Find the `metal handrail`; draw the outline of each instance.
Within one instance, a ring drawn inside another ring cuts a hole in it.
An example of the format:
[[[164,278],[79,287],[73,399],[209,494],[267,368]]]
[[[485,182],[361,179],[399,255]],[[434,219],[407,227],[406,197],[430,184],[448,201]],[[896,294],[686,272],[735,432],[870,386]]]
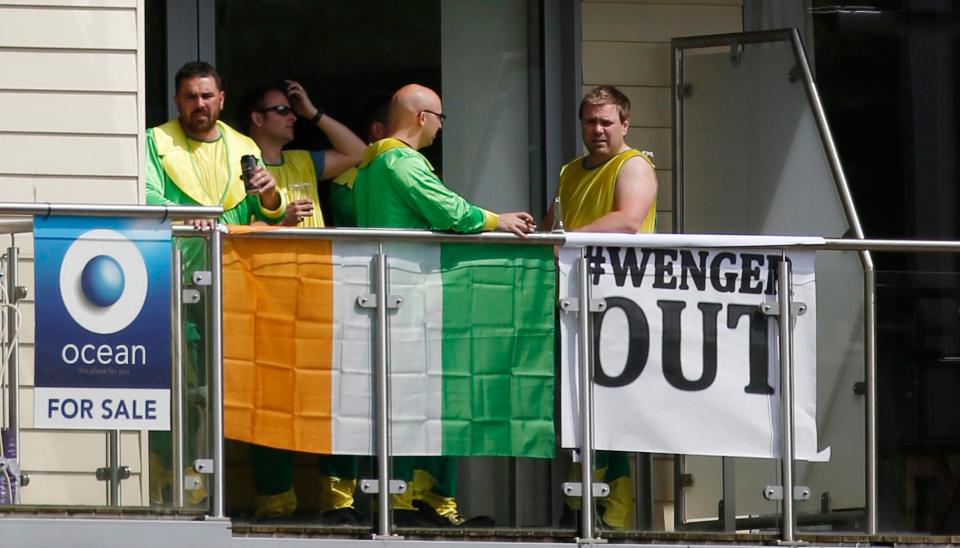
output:
[[[221,234],[219,229],[213,232],[218,235],[211,239],[230,238],[305,238],[309,239],[382,240],[476,243],[532,245],[564,245],[567,240],[566,235],[554,233],[532,234],[525,238],[518,238],[510,234],[496,233],[462,235],[421,230],[360,229],[317,229],[277,228],[271,230]],[[769,248],[833,251],[925,252],[950,253],[960,252],[960,241],[873,239],[824,239],[814,242],[782,242],[771,244]],[[219,474],[214,473],[214,516],[223,518],[222,481],[222,468],[218,467]],[[190,226],[176,225],[172,230],[177,237],[209,235]],[[702,241],[689,246],[703,248],[727,248],[738,247],[735,236],[728,236],[728,240],[718,245],[706,244]],[[644,235],[642,245],[657,248],[658,235]],[[217,208],[192,208],[188,217],[199,217],[199,209],[211,214],[216,213]],[[220,369],[222,357],[218,351],[213,351],[214,370]],[[50,207],[54,214],[73,214],[70,208]],[[677,247],[677,235],[664,235],[664,239],[671,238],[670,244],[665,242],[663,246]],[[214,426],[214,433],[220,433],[219,439],[214,440],[214,444],[222,444],[222,422],[220,427]],[[150,215],[159,215],[160,211],[174,208],[153,208]],[[0,214],[9,210],[10,204],[0,204]],[[219,381],[215,376],[213,389],[218,390]],[[214,450],[221,456],[214,461],[222,463],[222,451]],[[215,296],[211,301],[211,307],[216,306],[218,300]],[[212,256],[216,258],[216,245],[213,245]],[[691,240],[699,236],[689,235]],[[213,418],[222,421],[223,416]],[[381,489],[386,489],[388,485],[381,485]]]
[[[16,216],[20,215],[39,216],[49,216],[64,215],[101,217],[106,216],[128,216],[177,220],[200,218],[219,218],[225,210],[219,206],[165,206],[143,205],[105,204],[72,204],[0,202],[0,216]]]

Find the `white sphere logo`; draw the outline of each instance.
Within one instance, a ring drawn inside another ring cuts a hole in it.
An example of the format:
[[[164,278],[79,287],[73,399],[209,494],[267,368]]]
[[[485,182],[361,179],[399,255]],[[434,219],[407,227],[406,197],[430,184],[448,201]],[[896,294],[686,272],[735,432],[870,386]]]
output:
[[[146,267],[141,253],[131,241],[119,232],[107,229],[92,229],[78,236],[65,253],[60,270],[60,290],[65,307],[73,319],[83,328],[93,333],[110,334],[124,329],[138,317],[146,298],[148,282]]]

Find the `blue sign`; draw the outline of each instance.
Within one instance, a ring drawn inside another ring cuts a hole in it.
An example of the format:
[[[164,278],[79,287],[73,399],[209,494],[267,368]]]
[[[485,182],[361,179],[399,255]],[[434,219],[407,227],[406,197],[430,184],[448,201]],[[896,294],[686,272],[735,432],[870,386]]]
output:
[[[134,218],[40,217],[34,218],[36,307],[35,423],[39,428],[168,430],[171,375],[171,231],[169,222]]]

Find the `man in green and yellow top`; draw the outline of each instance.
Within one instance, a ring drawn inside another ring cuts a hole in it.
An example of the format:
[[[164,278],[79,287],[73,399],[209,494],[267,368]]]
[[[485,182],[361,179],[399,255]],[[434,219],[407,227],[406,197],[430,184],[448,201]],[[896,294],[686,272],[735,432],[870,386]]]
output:
[[[325,224],[320,205],[317,186],[318,181],[331,179],[355,165],[361,160],[366,144],[349,129],[314,105],[300,83],[287,79],[282,86],[265,86],[254,90],[245,97],[241,109],[242,121],[249,124],[249,134],[261,149],[266,166],[276,179],[278,187],[290,201],[282,224],[311,228],[323,228]],[[282,149],[294,139],[294,125],[298,115],[323,132],[330,142],[331,149],[316,151]]]
[[[176,74],[174,99],[179,117],[164,124],[147,130],[146,201],[152,205],[194,205],[223,206],[224,212],[218,221],[230,224],[249,224],[253,218],[276,224],[283,216],[286,205],[272,175],[259,164],[248,182],[250,189],[248,193],[241,177],[241,157],[248,154],[260,158],[260,150],[252,140],[219,121],[225,98],[220,77],[212,65],[199,61],[185,64]],[[150,495],[152,504],[161,504],[170,498],[162,493],[170,486],[172,479],[169,463],[171,456],[169,433],[150,432]],[[187,341],[187,378],[194,387],[205,383],[205,360],[200,342],[202,329],[202,310],[188,306],[185,330]],[[192,271],[202,268],[204,262],[202,242],[191,238],[183,243],[183,271],[188,280]],[[210,228],[214,220],[198,219],[191,222],[198,229]],[[197,502],[206,493],[201,489],[188,491],[192,501]],[[197,414],[190,414],[190,429],[193,433],[198,423]]]
[[[175,76],[176,92],[174,98],[179,117],[147,131],[146,202],[155,205],[221,205],[225,211],[219,221],[229,224],[249,224],[252,217],[275,224],[283,217],[286,205],[273,177],[262,165],[258,165],[249,182],[251,191],[246,190],[241,176],[240,157],[249,154],[261,158],[260,150],[253,141],[219,120],[225,97],[220,76],[211,65],[201,61],[185,64]],[[193,223],[199,228],[213,224],[199,220]]]
[[[321,228],[325,225],[318,194],[317,181],[330,179],[359,162],[367,145],[346,127],[315,106],[300,83],[288,79],[282,85],[262,86],[248,93],[241,102],[241,122],[247,125],[249,134],[261,148],[266,166],[290,201],[281,225]],[[280,518],[293,515],[299,505],[293,484],[294,451],[250,444],[250,457],[257,497],[255,515],[259,518]],[[356,483],[355,458],[350,456],[324,456],[321,462],[320,493],[321,521],[327,524],[356,524],[362,518],[353,506],[353,493]],[[307,119],[324,133],[332,145],[332,149],[315,151],[282,149],[294,139],[294,124],[298,115]]]
[[[627,146],[625,139],[629,126],[630,100],[613,86],[599,86],[589,91],[582,100],[579,111],[583,143],[589,153],[563,166],[557,190],[565,230],[600,232],[653,233],[656,227],[657,180],[650,155]],[[607,527],[624,528],[632,512],[632,488],[627,453],[598,451],[596,457],[596,480],[609,483],[611,494],[598,500],[602,520]],[[567,497],[566,515],[573,517],[572,510],[579,510],[580,497]],[[552,205],[544,222],[552,226],[554,213]],[[579,467],[573,467],[574,476],[578,476]]]
[[[441,128],[445,115],[441,113],[442,104],[438,95],[428,88],[415,84],[400,89],[391,101],[388,129],[390,136],[372,144],[367,148],[354,185],[354,198],[357,210],[357,222],[359,227],[405,228],[447,230],[463,233],[473,233],[488,230],[499,230],[513,232],[521,236],[533,230],[535,226],[531,214],[524,212],[497,214],[473,205],[444,185],[429,162],[418,150],[430,145]]]
[[[532,216],[526,212],[496,214],[473,205],[444,185],[426,158],[418,150],[433,143],[445,117],[440,98],[435,92],[423,86],[412,84],[398,90],[391,100],[387,131],[389,136],[370,145],[365,152],[353,188],[358,227],[425,229],[473,233],[489,230],[502,230],[524,236],[535,228]],[[391,497],[398,525],[424,525],[428,516],[440,516],[438,523],[456,526],[477,526],[492,525],[490,518],[464,519],[460,514],[455,497],[457,474],[456,460],[448,457],[403,457],[395,459],[394,476],[409,483],[406,493]],[[421,501],[419,511],[415,508],[414,501]]]

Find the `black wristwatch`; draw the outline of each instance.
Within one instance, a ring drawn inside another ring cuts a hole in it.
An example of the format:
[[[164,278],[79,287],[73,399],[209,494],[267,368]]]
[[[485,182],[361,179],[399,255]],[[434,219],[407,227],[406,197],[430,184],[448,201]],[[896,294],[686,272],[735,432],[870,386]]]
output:
[[[326,113],[321,109],[317,107],[317,111],[315,115],[310,119],[310,123],[312,126],[316,126],[321,117]]]

